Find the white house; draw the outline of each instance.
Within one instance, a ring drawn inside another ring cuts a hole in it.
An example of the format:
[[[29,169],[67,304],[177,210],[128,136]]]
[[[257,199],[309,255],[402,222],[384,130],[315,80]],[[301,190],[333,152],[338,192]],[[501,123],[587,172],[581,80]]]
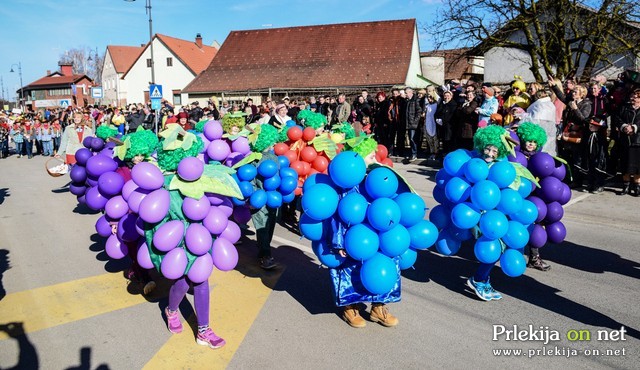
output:
[[[144,46],[137,47],[131,46],[123,46],[109,45],[106,50],[102,72],[102,78],[101,82],[103,89],[103,97],[102,101],[106,104],[117,106],[124,106],[127,102],[127,96],[129,91],[127,81],[121,79],[125,72],[129,70],[133,63],[144,50]]]

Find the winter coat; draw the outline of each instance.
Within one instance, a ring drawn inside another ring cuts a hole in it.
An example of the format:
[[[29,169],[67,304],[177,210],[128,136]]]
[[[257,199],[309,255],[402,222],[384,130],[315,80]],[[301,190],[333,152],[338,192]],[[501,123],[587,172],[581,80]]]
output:
[[[615,116],[613,122],[614,127],[618,129],[620,137],[620,141],[623,146],[640,146],[640,136],[639,132],[640,128],[640,108],[634,109],[629,103],[623,106],[618,115]],[[623,129],[630,124],[634,129],[634,133],[630,135],[624,134]]]
[[[422,110],[417,99],[415,95],[410,99],[406,99],[401,106],[400,119],[401,125],[407,129],[414,130],[418,128],[422,114]]]
[[[442,140],[449,141],[453,139],[453,129],[452,125],[453,117],[455,113],[457,106],[456,102],[453,99],[446,103],[442,100],[438,103],[438,106],[435,115],[436,120],[439,119],[441,120],[441,132],[439,136]]]

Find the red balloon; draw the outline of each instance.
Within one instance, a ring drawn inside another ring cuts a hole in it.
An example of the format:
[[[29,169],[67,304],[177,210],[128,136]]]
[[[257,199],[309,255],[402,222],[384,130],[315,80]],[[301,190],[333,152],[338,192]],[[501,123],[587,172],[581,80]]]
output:
[[[303,175],[310,175],[311,168],[311,164],[307,162],[301,161],[303,168]]]
[[[312,128],[312,127],[308,127],[304,129],[302,135],[303,140],[308,142],[314,139],[316,135],[315,129]]]
[[[289,146],[287,144],[283,143],[277,143],[276,145],[275,143],[274,150],[275,154],[279,156],[282,155],[283,155],[289,150]]]
[[[288,159],[290,163],[292,163],[298,160],[296,151],[291,150],[289,150],[285,152],[284,155]]]
[[[296,160],[292,162],[291,161],[290,168],[294,169],[299,176],[301,176],[305,175],[304,169],[304,165],[306,162]]]
[[[307,146],[301,150],[300,155],[301,159],[309,163],[313,162],[318,156],[318,154],[314,148],[310,146]]]
[[[377,147],[377,154],[379,154],[381,159],[383,160],[388,157],[388,150],[385,145],[379,144]]]
[[[290,140],[295,141],[296,141],[302,138],[303,136],[303,130],[296,126],[292,126],[294,127],[289,128],[287,132],[287,136]]]
[[[294,193],[296,196],[300,196],[302,193],[302,187],[299,187],[295,189]]]
[[[313,160],[312,165],[313,169],[317,170],[317,171],[321,172],[325,171],[328,167],[329,163],[329,161],[326,157],[322,156],[319,156]]]
[[[382,164],[386,165],[390,167],[393,167],[393,161],[389,158],[385,158],[382,162]]]

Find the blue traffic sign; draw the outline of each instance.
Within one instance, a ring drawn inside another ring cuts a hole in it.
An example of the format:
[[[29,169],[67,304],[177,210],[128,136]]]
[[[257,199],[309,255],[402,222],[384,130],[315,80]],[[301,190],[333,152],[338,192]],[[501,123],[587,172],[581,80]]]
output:
[[[160,99],[163,97],[162,90],[162,85],[150,85],[150,98],[153,99]]]

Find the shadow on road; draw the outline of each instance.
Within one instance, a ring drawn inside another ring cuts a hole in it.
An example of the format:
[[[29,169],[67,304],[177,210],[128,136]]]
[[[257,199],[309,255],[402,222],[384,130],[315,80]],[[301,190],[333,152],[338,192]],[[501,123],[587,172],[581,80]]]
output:
[[[91,361],[91,347],[82,347],[80,350],[80,364],[77,366],[69,367],[65,370],[92,370]],[[109,366],[106,364],[99,364],[94,370],[108,370]]]
[[[5,368],[6,370],[19,369],[39,369],[39,361],[38,354],[34,345],[30,341],[24,330],[23,322],[10,322],[12,323],[0,324],[0,332],[6,332],[8,336],[16,340],[18,345],[19,351],[17,363],[14,367],[9,368]]]
[[[0,300],[2,300],[6,295],[6,290],[4,289],[3,282],[3,276],[4,272],[11,268],[8,256],[9,252],[8,250],[4,249],[0,249]]]
[[[10,196],[9,188],[0,188],[0,205],[3,204],[4,201],[6,197]]]

